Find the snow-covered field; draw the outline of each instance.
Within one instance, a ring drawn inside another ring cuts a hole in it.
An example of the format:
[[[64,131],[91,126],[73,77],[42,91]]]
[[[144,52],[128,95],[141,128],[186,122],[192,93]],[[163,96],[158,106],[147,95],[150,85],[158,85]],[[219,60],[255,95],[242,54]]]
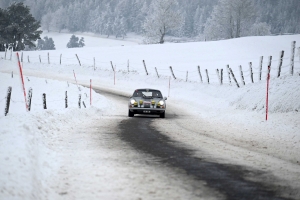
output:
[[[122,149],[104,148],[108,144],[103,144],[102,155],[93,155],[99,163],[91,163],[99,168],[98,172],[90,172],[96,168],[85,165],[90,161],[86,157],[90,155],[89,146],[97,145],[93,139],[100,139],[89,133],[90,127],[98,123],[106,133],[112,131],[116,125],[108,118],[113,115],[127,117],[126,104],[124,108],[111,106],[112,102],[105,97],[92,91],[92,105],[90,105],[90,90],[86,87],[76,85],[74,71],[79,85],[89,86],[91,79],[93,88],[99,88],[120,93],[129,96],[135,88],[159,88],[168,99],[168,103],[172,106],[180,104],[194,120],[178,122],[188,124],[196,129],[207,131],[207,135],[235,146],[252,149],[256,152],[265,154],[292,164],[295,172],[293,181],[300,180],[300,89],[300,52],[296,51],[294,76],[289,76],[291,49],[291,42],[296,40],[296,47],[300,46],[300,35],[251,37],[220,41],[156,45],[139,45],[134,39],[124,40],[113,40],[84,34],[87,47],[71,49],[65,47],[71,34],[45,33],[48,37],[52,37],[57,47],[55,51],[41,51],[23,52],[23,69],[26,92],[32,87],[33,93],[31,112],[26,112],[16,54],[10,59],[10,53],[5,56],[4,52],[0,52],[0,107],[4,112],[7,88],[12,85],[12,98],[8,115],[0,114],[0,199],[56,199],[65,196],[64,185],[55,185],[55,174],[70,173],[70,180],[73,174],[82,173],[79,177],[83,188],[83,196],[69,196],[68,199],[94,198],[98,197],[118,199],[124,195],[129,199],[140,197],[130,188],[125,188],[130,170],[138,167],[131,163],[126,166],[119,166],[115,161]],[[219,85],[216,68],[226,70],[227,63],[232,69],[241,87],[237,88],[233,81],[229,84],[227,73],[224,74],[224,85]],[[266,83],[266,74],[269,56],[273,56],[271,72],[269,99],[269,120],[265,121]],[[74,140],[80,140],[90,142],[80,146],[77,153],[67,152],[74,141],[68,140],[78,129],[88,134],[82,138],[74,136]],[[279,61],[279,53],[281,49],[285,51],[281,78],[276,78]],[[143,191],[155,186],[135,183],[133,187],[143,188],[140,193],[147,200]],[[258,81],[260,56],[264,56],[262,80]],[[246,85],[241,84],[239,65],[243,66]],[[252,62],[254,74],[254,83],[250,82],[249,62]],[[68,164],[77,166],[80,172],[66,172]],[[47,110],[43,110],[42,93],[47,95]],[[79,93],[87,108],[78,108]],[[74,157],[74,162],[65,164],[63,159],[69,156]],[[203,83],[200,82],[197,65],[201,67]],[[65,94],[67,90],[69,107],[65,109]],[[200,127],[196,119],[206,121],[205,127]],[[101,190],[98,196],[93,193],[96,184]],[[173,67],[176,79],[171,76],[169,66]],[[209,72],[210,84],[207,84],[205,70]],[[186,137],[185,142],[193,144],[194,139]],[[142,60],[145,60],[149,75],[146,74]],[[140,155],[131,154],[132,158],[140,159]],[[153,172],[153,177],[160,176],[159,172]],[[112,70],[111,61],[116,70],[115,75]],[[111,136],[97,136],[104,140]],[[80,67],[75,54],[77,54],[81,62]],[[136,180],[142,180],[144,176],[140,175]],[[179,192],[182,196],[186,195],[184,190]],[[144,169],[144,174],[149,173],[148,169]],[[156,75],[155,66],[160,76]],[[74,193],[80,188],[73,188]],[[189,78],[186,82],[186,72]],[[177,136],[170,136],[177,140]],[[48,64],[48,52],[50,59]]]

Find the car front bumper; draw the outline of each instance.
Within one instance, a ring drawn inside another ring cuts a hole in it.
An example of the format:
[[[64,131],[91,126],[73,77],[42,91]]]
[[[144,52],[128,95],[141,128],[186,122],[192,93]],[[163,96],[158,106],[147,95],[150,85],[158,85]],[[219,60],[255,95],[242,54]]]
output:
[[[135,114],[150,114],[157,115],[165,112],[165,109],[161,108],[139,108],[135,107],[133,108],[129,108],[129,111],[134,113]]]

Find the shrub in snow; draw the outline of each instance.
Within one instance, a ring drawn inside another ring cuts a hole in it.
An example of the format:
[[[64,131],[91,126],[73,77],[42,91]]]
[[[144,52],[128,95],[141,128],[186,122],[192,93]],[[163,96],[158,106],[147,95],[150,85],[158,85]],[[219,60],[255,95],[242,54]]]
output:
[[[80,40],[79,39],[79,38],[74,35],[72,35],[69,42],[68,41],[67,47],[70,48],[74,48],[81,47],[85,46],[84,42],[84,38],[82,36]]]
[[[52,38],[48,38],[46,35],[44,38],[44,41],[43,39],[39,39],[37,45],[37,49],[40,50],[55,50],[55,46],[54,42]]]

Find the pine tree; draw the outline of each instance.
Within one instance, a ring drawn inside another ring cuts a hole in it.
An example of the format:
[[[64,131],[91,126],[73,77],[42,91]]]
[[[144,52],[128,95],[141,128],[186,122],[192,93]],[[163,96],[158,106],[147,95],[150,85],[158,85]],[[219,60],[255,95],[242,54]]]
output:
[[[6,28],[7,27],[9,26],[9,21],[8,14],[6,10],[0,8],[0,51],[5,51],[5,48],[7,48],[7,43],[9,36],[7,33]]]
[[[84,42],[84,38],[82,36],[80,40],[79,39],[78,47],[84,47],[85,46]]]
[[[67,43],[67,47],[70,48],[74,48],[79,47],[78,40],[80,39],[73,34],[70,39],[71,40]]]
[[[30,9],[22,3],[15,3],[8,7],[6,12],[1,11],[1,16],[4,12],[5,17],[1,17],[2,21],[1,24],[3,33],[1,33],[2,37],[1,46],[10,44],[15,50],[19,51],[24,49],[26,45],[30,48],[35,47],[34,41],[40,38],[42,31],[38,30],[40,27],[40,22],[36,21],[30,13]]]

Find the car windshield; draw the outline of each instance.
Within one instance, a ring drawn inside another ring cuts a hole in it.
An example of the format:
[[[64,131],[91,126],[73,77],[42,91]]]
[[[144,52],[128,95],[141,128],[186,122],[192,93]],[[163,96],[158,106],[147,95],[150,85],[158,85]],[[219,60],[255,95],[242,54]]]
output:
[[[137,97],[150,98],[162,98],[162,95],[160,91],[156,90],[135,90],[134,94],[133,92],[133,97]]]

